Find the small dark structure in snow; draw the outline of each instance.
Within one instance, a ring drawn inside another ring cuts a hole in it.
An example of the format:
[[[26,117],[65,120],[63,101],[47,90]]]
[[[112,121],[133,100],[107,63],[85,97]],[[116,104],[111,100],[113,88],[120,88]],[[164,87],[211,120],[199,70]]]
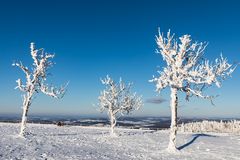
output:
[[[65,125],[64,124],[64,123],[60,121],[55,124],[60,127]]]

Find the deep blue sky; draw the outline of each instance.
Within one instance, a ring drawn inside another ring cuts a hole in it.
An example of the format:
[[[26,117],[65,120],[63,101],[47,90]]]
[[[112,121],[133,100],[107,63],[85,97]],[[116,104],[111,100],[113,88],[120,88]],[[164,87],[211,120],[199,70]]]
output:
[[[103,0],[52,0],[10,1],[0,2],[0,83],[0,113],[12,113],[21,114],[21,94],[18,90],[14,90],[16,79],[23,76],[20,70],[10,65],[16,60],[20,60],[27,65],[31,65],[31,59],[29,51],[29,43],[33,41],[36,45],[56,54],[55,60],[56,64],[52,70],[53,75],[49,80],[57,85],[70,81],[67,94],[62,100],[58,101],[40,94],[35,98],[30,110],[30,114],[59,114],[94,115],[98,113],[92,104],[97,103],[97,98],[103,87],[98,79],[108,74],[117,80],[121,77],[126,81],[135,83],[133,90],[142,95],[144,100],[158,96],[164,98],[166,102],[159,104],[146,103],[143,109],[133,115],[169,116],[169,90],[167,89],[159,95],[154,92],[155,86],[147,81],[157,72],[157,66],[164,66],[161,56],[156,54],[155,36],[157,32],[157,28],[161,26],[161,31],[166,32],[170,29],[178,36],[189,33],[195,41],[205,41],[210,42],[206,50],[205,57],[211,60],[219,56],[221,52],[232,62],[240,62],[240,3],[236,1],[203,1],[190,1],[132,0],[111,1]],[[238,67],[232,78],[225,81],[221,90],[214,87],[206,91],[207,93],[221,96],[214,100],[216,106],[212,106],[209,101],[193,98],[190,103],[185,101],[181,95],[179,114],[183,116],[202,116],[213,117],[217,116],[230,117],[240,117],[240,99],[239,95],[240,85],[240,71]]]

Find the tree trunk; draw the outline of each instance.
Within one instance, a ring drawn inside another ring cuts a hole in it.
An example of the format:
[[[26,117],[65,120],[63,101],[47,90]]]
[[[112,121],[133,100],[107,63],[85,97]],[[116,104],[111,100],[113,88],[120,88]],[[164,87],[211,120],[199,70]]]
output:
[[[116,125],[116,118],[114,114],[112,113],[110,113],[110,132],[111,136],[116,136],[116,133],[115,135],[114,129]]]
[[[176,145],[176,141],[177,127],[177,109],[178,101],[177,92],[177,88],[171,88],[171,121],[170,132],[169,141],[168,150],[171,151],[177,151]]]
[[[28,97],[24,97],[23,107],[23,111],[21,125],[20,133],[19,135],[23,137],[25,133],[26,125],[27,121],[27,117],[30,104],[31,98],[32,97],[26,96]]]

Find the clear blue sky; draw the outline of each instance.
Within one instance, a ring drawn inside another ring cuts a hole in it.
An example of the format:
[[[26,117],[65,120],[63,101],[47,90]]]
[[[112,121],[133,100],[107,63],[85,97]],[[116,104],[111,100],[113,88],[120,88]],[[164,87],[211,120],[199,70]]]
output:
[[[240,62],[240,3],[236,1],[210,1],[204,0],[190,1],[132,0],[111,1],[103,0],[40,0],[21,0],[0,1],[0,82],[0,113],[12,113],[21,114],[21,92],[13,89],[16,85],[15,80],[24,76],[20,70],[11,66],[13,60],[20,60],[27,65],[31,65],[31,59],[29,51],[29,44],[33,41],[36,45],[56,54],[55,60],[56,64],[51,71],[53,75],[49,80],[57,85],[70,81],[67,94],[62,100],[58,101],[40,94],[35,98],[30,110],[30,114],[42,114],[46,113],[55,114],[94,115],[98,113],[92,104],[97,103],[97,98],[103,87],[98,79],[108,74],[117,80],[121,77],[126,81],[135,83],[133,90],[142,95],[144,100],[158,96],[164,98],[166,102],[159,104],[146,103],[143,109],[133,115],[169,116],[169,90],[167,89],[160,95],[154,92],[155,86],[147,81],[157,72],[157,66],[163,66],[162,56],[155,54],[156,45],[154,40],[159,26],[164,33],[170,29],[178,36],[189,33],[195,41],[205,41],[210,42],[206,50],[205,57],[211,60],[219,56],[221,52],[232,62]],[[216,106],[212,106],[209,101],[193,98],[190,103],[185,101],[181,95],[179,112],[180,116],[202,116],[213,117],[217,116],[230,117],[240,117],[240,69],[238,68],[231,78],[226,80],[220,90],[214,87],[206,91],[207,93],[221,96],[214,100]]]

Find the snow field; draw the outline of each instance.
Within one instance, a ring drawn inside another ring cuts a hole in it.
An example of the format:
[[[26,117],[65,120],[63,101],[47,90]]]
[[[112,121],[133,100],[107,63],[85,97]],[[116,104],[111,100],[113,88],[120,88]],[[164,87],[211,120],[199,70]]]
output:
[[[28,124],[27,130],[28,134],[25,139],[18,137],[20,126],[19,124],[4,123],[0,123],[0,159],[8,160],[12,159],[15,160],[19,159],[24,160],[59,160],[63,159],[74,160],[167,160],[183,159],[190,160],[194,160],[198,159],[205,160],[239,160],[240,154],[239,150],[240,146],[240,136],[220,133],[195,134],[183,133],[179,132],[177,142],[177,146],[181,149],[179,153],[175,154],[172,154],[166,151],[168,140],[169,130],[152,131],[116,128],[116,132],[118,133],[119,137],[113,137],[109,136],[109,128],[103,127],[90,127],[70,126],[58,127],[54,125]]]

